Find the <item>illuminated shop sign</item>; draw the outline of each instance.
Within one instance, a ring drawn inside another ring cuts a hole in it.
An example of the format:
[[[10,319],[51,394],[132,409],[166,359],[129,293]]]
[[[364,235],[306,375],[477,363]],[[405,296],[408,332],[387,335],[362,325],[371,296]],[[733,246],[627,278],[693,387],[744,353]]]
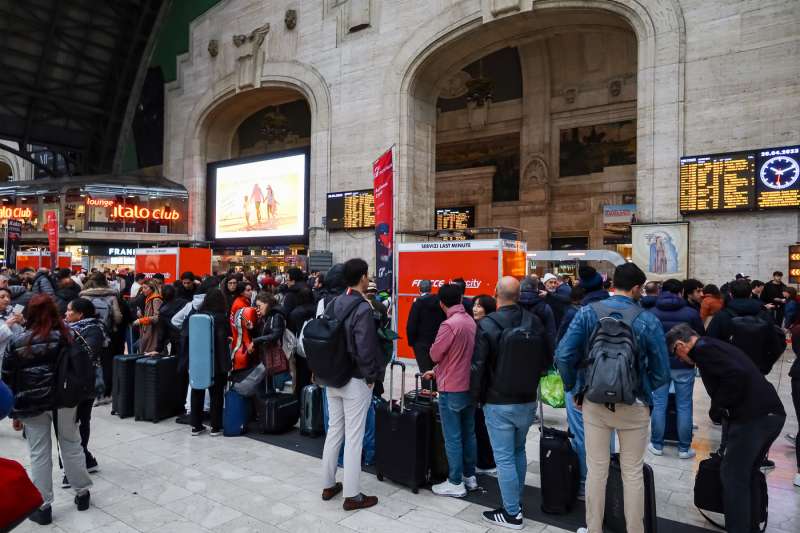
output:
[[[0,219],[6,219],[10,218],[19,219],[30,219],[33,215],[33,210],[29,207],[14,207],[0,206]]]
[[[95,199],[87,197],[86,202],[88,206],[96,207],[111,208],[109,217],[114,218],[145,220],[155,220],[176,221],[181,218],[180,213],[176,210],[168,207],[160,208],[150,208],[133,205],[123,205],[109,199]]]

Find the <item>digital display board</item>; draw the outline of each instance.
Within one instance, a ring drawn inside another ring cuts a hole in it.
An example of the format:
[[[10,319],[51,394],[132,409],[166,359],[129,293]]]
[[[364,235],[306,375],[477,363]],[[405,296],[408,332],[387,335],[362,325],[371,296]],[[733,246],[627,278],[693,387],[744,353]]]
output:
[[[209,234],[214,240],[245,243],[252,239],[267,240],[305,240],[307,236],[308,201],[307,190],[309,153],[305,149],[251,158],[209,164],[208,205]]]
[[[464,230],[475,226],[475,210],[474,206],[468,206],[464,207],[435,208],[435,229],[440,230]]]
[[[742,153],[681,158],[680,163],[680,211],[685,214],[703,212],[743,210],[753,209],[754,203],[754,180],[755,154],[744,152]]]
[[[375,225],[374,202],[374,194],[373,189],[364,189],[331,193],[327,194],[326,223],[328,230],[339,230],[374,229]]]
[[[685,157],[680,160],[680,210],[682,214],[762,209],[783,209],[800,207],[800,146],[791,146],[721,154]]]

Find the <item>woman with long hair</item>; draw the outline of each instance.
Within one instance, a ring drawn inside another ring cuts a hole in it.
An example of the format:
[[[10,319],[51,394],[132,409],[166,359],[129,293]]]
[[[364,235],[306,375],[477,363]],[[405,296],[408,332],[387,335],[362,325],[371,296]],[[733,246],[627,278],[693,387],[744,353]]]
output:
[[[222,427],[222,416],[225,388],[231,366],[230,343],[229,345],[230,327],[226,311],[226,303],[225,296],[218,287],[208,290],[202,303],[197,310],[198,314],[208,314],[214,319],[214,375],[212,384],[209,388],[210,400],[211,436],[221,435]],[[193,388],[191,392],[191,415],[192,435],[199,435],[206,431],[206,427],[202,424],[205,390]],[[191,341],[188,350],[192,350]]]
[[[26,324],[24,331],[14,335],[9,343],[3,362],[2,379],[11,389],[16,397],[11,417],[22,421],[30,454],[32,480],[44,499],[43,505],[29,518],[42,526],[52,522],[52,505],[53,500],[51,427],[56,417],[58,440],[65,472],[76,494],[75,502],[79,511],[88,510],[90,498],[89,488],[92,484],[86,466],[86,461],[76,421],[76,407],[62,407],[56,403],[57,370],[59,355],[73,341],[71,334],[60,317],[56,304],[50,296],[45,294],[36,294],[31,299],[24,313]]]
[[[259,356],[264,362],[268,372],[269,388],[273,388],[274,377],[289,372],[289,365],[282,348],[282,343],[286,322],[284,312],[273,295],[262,291],[256,298],[256,309],[259,317],[259,321],[252,342]]]
[[[151,279],[143,282],[141,290],[145,297],[144,311],[143,315],[134,321],[132,325],[138,325],[140,329],[139,352],[145,354],[156,352],[160,352],[161,348],[160,337],[160,333],[158,325],[159,319],[159,311],[163,302],[160,292],[160,287],[158,283]]]

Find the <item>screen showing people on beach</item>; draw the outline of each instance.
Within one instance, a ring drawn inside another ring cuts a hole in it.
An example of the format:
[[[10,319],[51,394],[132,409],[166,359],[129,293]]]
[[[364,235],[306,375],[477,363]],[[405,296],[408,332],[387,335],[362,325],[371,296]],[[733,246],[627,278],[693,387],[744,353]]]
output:
[[[307,154],[296,154],[283,157],[225,165],[216,168],[214,216],[215,224],[214,239],[225,239],[298,236],[305,234],[306,184]]]

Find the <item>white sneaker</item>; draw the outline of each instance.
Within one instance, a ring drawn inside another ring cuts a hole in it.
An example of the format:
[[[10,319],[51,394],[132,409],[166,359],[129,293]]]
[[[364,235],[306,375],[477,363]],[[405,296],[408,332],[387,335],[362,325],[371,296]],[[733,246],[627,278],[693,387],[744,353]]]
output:
[[[798,487],[800,487],[800,473],[796,473],[794,479],[793,484]]]
[[[477,468],[476,466],[476,474],[481,474],[485,475],[496,476],[497,471],[496,468],[485,469]]]
[[[588,529],[586,528],[579,528],[576,533],[588,533]]]
[[[476,476],[471,476],[469,477],[463,476],[463,481],[467,491],[476,491],[479,487]]]
[[[467,492],[464,482],[456,485],[447,480],[443,482],[432,486],[432,492],[437,495],[455,497],[460,498],[466,496]]]
[[[690,459],[695,457],[696,456],[696,452],[692,449],[691,448],[688,450],[679,452],[678,457],[681,459]]]
[[[649,443],[647,447],[648,451],[652,454],[658,456],[662,456],[663,454],[663,450],[660,450],[654,447],[652,443]]]

